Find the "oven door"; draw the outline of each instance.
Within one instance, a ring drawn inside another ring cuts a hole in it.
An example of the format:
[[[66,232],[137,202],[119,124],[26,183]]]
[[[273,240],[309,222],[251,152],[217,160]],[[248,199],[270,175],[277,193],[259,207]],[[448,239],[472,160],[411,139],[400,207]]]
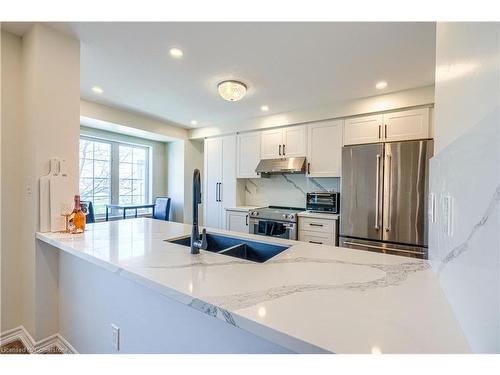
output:
[[[272,220],[265,220],[251,219],[250,222],[250,233],[264,236],[295,240],[297,235],[296,230],[296,224],[294,223],[284,222]]]

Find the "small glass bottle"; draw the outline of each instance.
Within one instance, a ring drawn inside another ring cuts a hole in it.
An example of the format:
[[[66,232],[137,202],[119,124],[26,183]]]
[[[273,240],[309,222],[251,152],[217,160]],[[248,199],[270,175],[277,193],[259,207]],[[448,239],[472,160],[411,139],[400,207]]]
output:
[[[69,226],[72,233],[83,233],[85,229],[86,219],[85,215],[81,209],[80,200],[80,196],[75,194],[74,201],[74,208],[69,218]]]

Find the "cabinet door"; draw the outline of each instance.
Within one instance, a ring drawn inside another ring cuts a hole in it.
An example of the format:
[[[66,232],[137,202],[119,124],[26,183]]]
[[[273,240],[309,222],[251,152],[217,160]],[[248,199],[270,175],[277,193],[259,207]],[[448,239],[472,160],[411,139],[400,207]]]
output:
[[[219,199],[222,209],[226,207],[234,207],[237,203],[237,193],[236,188],[237,184],[236,173],[236,135],[222,137],[222,179],[219,188]],[[220,228],[226,228],[226,214],[221,210],[221,219]]]
[[[226,230],[233,231],[245,233],[249,233],[248,218],[248,212],[243,212],[227,210],[226,213]]]
[[[422,109],[408,110],[384,114],[384,136],[386,141],[399,141],[421,139],[429,138],[429,108],[424,108]]]
[[[202,193],[204,198],[204,215],[205,213],[204,226],[215,228],[220,228],[222,220],[221,219],[222,214],[221,212],[220,193],[222,181],[222,164],[223,160],[222,155],[222,147],[223,143],[221,138],[205,139],[204,156],[205,168],[204,173],[205,177],[204,190]]]
[[[261,132],[261,159],[271,159],[278,158],[282,157],[282,146],[283,142],[282,129],[275,129]]]
[[[307,152],[307,126],[294,126],[292,127],[283,128],[283,142],[282,155],[286,157],[301,157],[306,156]]]
[[[253,133],[238,134],[237,151],[237,178],[261,178],[255,171],[256,168],[261,158],[261,136],[260,132],[251,132]]]
[[[308,177],[339,177],[341,173],[342,131],[342,121],[329,121],[309,125],[308,130],[308,152],[307,159],[308,163],[307,174]]]
[[[344,145],[364,144],[381,142],[383,137],[382,133],[383,115],[373,115],[371,116],[366,116],[346,119],[344,125]]]

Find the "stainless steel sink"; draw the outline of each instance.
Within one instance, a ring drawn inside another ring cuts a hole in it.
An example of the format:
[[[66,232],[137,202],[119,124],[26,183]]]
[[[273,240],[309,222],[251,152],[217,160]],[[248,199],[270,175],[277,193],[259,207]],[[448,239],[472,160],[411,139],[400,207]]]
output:
[[[244,239],[209,233],[207,233],[208,248],[206,250],[224,255],[231,256],[255,262],[262,263],[270,259],[288,248],[288,246],[279,245],[248,240]],[[190,247],[190,236],[185,236],[183,237],[165,241],[189,247]]]

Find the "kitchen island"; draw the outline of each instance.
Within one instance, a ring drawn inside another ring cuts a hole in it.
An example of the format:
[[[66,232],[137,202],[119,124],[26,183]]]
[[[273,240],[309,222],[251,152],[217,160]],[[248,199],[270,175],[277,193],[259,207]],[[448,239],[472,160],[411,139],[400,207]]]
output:
[[[190,234],[191,225],[141,218],[88,225],[86,232],[80,235],[57,233],[37,233],[36,239],[53,251],[59,251],[65,260],[59,263],[60,275],[71,267],[87,267],[80,262],[100,268],[100,272],[112,273],[115,278],[138,284],[146,294],[158,294],[176,305],[182,305],[193,311],[189,313],[190,319],[217,319],[223,324],[269,343],[270,347],[284,348],[282,352],[315,353],[469,353],[469,347],[437,280],[427,261],[377,253],[208,229],[208,233],[219,233],[259,241],[291,246],[263,264],[205,251],[191,256],[190,248],[164,241]],[[60,325],[67,326],[69,321],[88,321],[67,337],[70,342],[90,328],[93,319],[87,315],[103,316],[107,308],[97,302],[84,312],[74,306],[70,297],[78,293],[81,301],[92,301],[92,293],[99,294],[101,287],[78,282],[79,275],[73,269],[59,279],[59,296]],[[145,303],[141,294],[127,294],[118,291],[104,303],[113,307],[113,298],[125,300],[131,306]],[[128,319],[145,320],[143,327],[162,325],[151,318],[133,315],[131,307]],[[101,284],[103,290],[119,288],[119,280]],[[147,343],[139,348],[130,348],[129,352],[148,352]],[[156,311],[159,315],[169,319],[169,311]],[[144,336],[145,342],[153,336],[154,332]],[[91,347],[87,341],[81,347]],[[124,341],[128,332],[122,331]],[[101,337],[110,337],[107,332]],[[187,318],[185,324],[191,324]]]

